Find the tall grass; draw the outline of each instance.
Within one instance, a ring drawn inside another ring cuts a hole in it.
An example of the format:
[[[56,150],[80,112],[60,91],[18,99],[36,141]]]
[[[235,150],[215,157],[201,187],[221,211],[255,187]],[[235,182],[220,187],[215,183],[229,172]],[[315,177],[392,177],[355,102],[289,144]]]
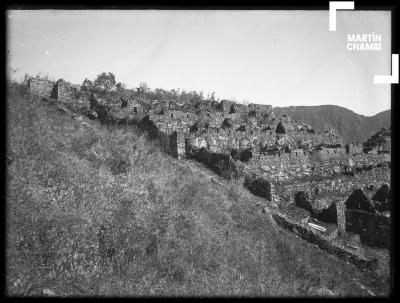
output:
[[[7,170],[7,291],[9,295],[39,295],[44,288],[49,288],[59,295],[108,295],[112,296],[143,295],[249,295],[289,296],[307,294],[310,287],[324,287],[343,295],[356,295],[351,279],[364,276],[353,266],[329,257],[290,234],[280,230],[263,214],[251,206],[254,198],[234,180],[217,187],[188,163],[184,164],[160,152],[158,145],[148,140],[145,134],[134,128],[107,128],[99,124],[89,128],[59,112],[55,107],[31,96],[19,85],[9,84],[8,101],[7,155],[10,160]]]

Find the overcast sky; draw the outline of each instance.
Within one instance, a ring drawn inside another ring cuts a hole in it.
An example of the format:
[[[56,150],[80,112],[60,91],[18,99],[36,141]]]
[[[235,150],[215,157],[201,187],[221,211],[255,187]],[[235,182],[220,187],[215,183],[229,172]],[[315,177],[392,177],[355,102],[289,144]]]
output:
[[[56,11],[52,10],[18,11],[6,11],[8,23],[7,44],[9,66],[18,69],[16,76],[20,77],[27,73],[34,75],[40,72],[45,73],[55,79],[61,78],[80,85],[85,77],[93,80],[101,71],[114,72],[117,81],[125,82],[128,87],[137,87],[140,82],[146,82],[150,88],[181,89],[202,91],[206,94],[215,91],[217,97],[261,103],[276,106],[332,104],[342,106],[364,115],[372,115],[390,108],[390,84],[373,84],[373,75],[391,75],[391,12],[355,11],[338,11],[336,32],[329,32],[329,11],[159,11],[153,10],[131,11]],[[351,52],[346,49],[347,33],[373,33],[382,34],[382,52]]]

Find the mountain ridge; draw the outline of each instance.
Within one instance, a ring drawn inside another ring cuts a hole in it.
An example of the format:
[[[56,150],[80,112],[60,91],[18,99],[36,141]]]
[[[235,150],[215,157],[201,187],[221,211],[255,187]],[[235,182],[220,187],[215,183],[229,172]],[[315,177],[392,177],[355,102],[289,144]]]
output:
[[[300,106],[278,107],[273,107],[274,113],[279,114],[285,113],[293,119],[309,124],[318,131],[322,131],[327,128],[332,128],[340,135],[343,137],[345,144],[355,141],[363,143],[382,127],[387,128],[391,126],[391,110],[382,111],[373,116],[365,116],[343,107],[335,105],[319,105],[317,106]]]

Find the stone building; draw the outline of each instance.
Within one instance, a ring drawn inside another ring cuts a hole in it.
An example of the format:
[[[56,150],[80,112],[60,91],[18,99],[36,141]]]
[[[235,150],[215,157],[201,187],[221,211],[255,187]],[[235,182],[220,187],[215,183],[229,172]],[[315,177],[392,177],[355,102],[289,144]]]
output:
[[[144,108],[142,104],[138,100],[134,99],[129,99],[127,100],[126,101],[126,107],[131,113],[136,114],[143,114],[144,110]],[[122,103],[121,106],[122,108]]]

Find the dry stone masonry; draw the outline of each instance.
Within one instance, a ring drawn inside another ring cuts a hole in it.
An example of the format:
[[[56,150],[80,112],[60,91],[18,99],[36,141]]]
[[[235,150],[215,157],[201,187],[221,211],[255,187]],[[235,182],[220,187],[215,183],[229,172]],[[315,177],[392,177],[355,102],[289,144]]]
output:
[[[62,80],[52,83],[44,80],[32,79],[30,83],[31,93],[41,96],[50,97],[69,104],[86,104],[85,114],[93,118],[99,118],[102,122],[125,123],[135,123],[147,131],[151,137],[159,140],[162,150],[179,159],[192,158],[204,163],[208,167],[224,177],[230,178],[242,176],[246,187],[254,194],[279,205],[279,210],[287,216],[289,221],[303,222],[308,229],[315,229],[318,224],[326,226],[314,234],[319,234],[323,230],[329,231],[329,236],[325,234],[324,241],[334,238],[340,238],[353,233],[360,235],[361,242],[370,246],[389,247],[390,231],[390,205],[391,129],[381,129],[365,143],[352,142],[344,146],[343,139],[331,130],[317,132],[309,125],[292,119],[286,114],[275,116],[272,106],[255,104],[243,105],[228,100],[179,103],[173,100],[158,100],[148,101],[124,97],[114,98],[112,102],[107,102],[107,97],[101,97],[94,94],[78,94],[79,89]]]
[[[40,96],[50,96],[53,89],[54,85],[51,81],[43,79],[39,79],[33,78],[28,81],[28,86],[32,94]]]

